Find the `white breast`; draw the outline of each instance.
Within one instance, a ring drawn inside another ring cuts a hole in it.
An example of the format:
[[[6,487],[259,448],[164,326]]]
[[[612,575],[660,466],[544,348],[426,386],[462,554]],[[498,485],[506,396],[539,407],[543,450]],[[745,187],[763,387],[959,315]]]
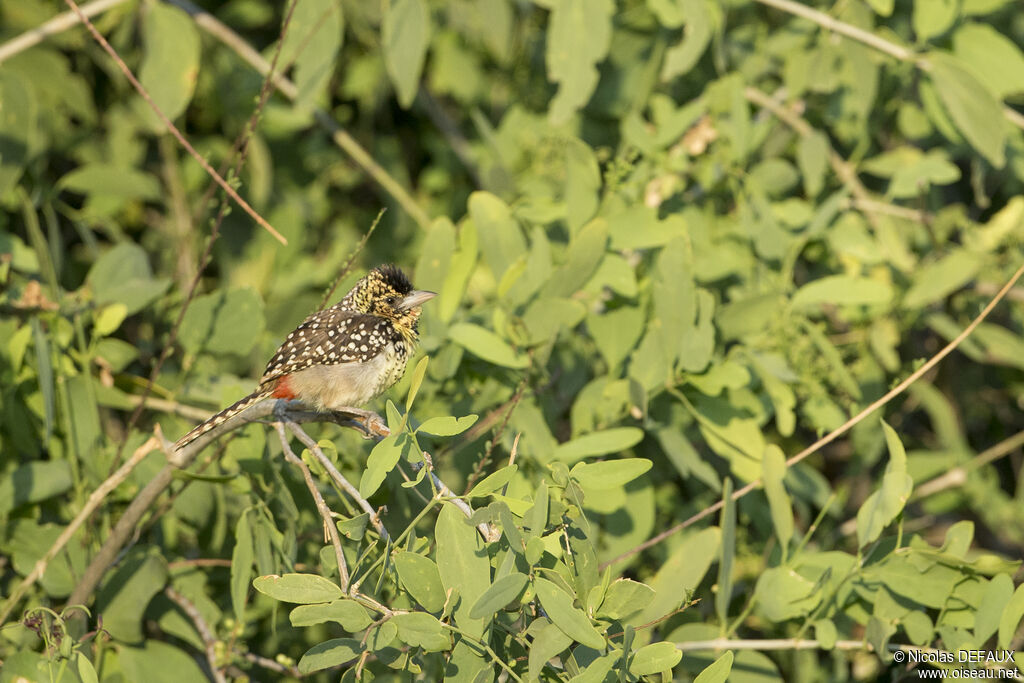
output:
[[[360,407],[387,389],[404,374],[404,363],[396,372],[395,364],[389,357],[390,353],[384,352],[365,362],[316,365],[292,374],[289,379],[289,387],[303,400],[321,410],[335,410],[345,407]]]

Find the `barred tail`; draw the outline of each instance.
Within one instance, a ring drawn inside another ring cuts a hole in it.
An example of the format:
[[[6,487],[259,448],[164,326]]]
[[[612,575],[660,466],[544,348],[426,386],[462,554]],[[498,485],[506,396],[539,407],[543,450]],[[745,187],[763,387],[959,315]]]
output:
[[[273,389],[261,388],[214,415],[194,428],[174,444],[174,450],[183,448],[196,439],[226,421],[239,414],[260,401],[273,395]]]

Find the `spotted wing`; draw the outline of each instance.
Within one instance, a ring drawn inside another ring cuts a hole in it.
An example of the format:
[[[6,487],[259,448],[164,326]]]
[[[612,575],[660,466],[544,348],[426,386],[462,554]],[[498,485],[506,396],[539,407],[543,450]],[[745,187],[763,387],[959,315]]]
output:
[[[315,365],[326,365],[367,362],[382,352],[395,334],[391,322],[376,316],[357,312],[336,306],[317,312],[309,317],[290,333],[268,364],[261,379],[261,384]]]

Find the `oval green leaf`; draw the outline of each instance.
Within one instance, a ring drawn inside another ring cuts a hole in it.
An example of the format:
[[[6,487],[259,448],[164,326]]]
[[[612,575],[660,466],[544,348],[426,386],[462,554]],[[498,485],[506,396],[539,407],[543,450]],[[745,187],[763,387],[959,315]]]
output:
[[[278,601],[301,604],[308,604],[328,602],[335,600],[343,596],[343,592],[339,586],[320,575],[291,573],[283,575],[272,575],[260,576],[253,580],[254,588],[264,594]]]

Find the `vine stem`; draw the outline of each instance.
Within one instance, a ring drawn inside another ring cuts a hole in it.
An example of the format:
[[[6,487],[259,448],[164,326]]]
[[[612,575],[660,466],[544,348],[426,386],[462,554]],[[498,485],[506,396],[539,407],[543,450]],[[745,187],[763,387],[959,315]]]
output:
[[[276,230],[237,193],[195,149],[153,100],[118,53],[102,35],[77,3],[73,0],[65,0],[66,4],[74,11],[93,37],[115,62],[130,83],[150,107],[179,143],[197,162],[204,170],[243,210],[282,244],[287,245],[287,239]]]
[[[988,316],[1024,274],[1023,262],[1004,285],[964,330],[914,372],[892,389],[834,430],[787,460],[786,467],[790,468],[810,456],[848,431],[903,392],[911,385],[932,369],[961,344]],[[600,570],[628,558],[655,545],[718,511],[723,506],[723,501],[719,500],[680,523],[608,561],[600,564]],[[735,491],[731,496],[732,500],[738,500],[763,484],[761,479],[756,479]]]

